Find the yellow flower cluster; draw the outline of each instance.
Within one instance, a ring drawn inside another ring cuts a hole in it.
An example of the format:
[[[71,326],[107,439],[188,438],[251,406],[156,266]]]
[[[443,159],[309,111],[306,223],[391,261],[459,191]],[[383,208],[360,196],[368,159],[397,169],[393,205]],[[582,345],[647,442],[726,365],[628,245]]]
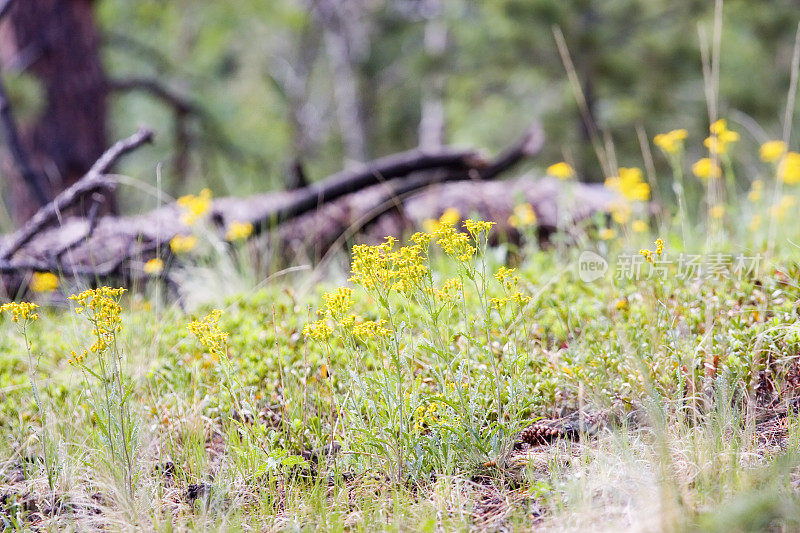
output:
[[[683,149],[683,142],[688,136],[687,130],[683,129],[677,129],[663,134],[659,134],[654,137],[653,141],[661,150],[667,154],[675,154],[679,152]]]
[[[414,430],[418,432],[422,431],[437,423],[439,420],[439,404],[436,402],[432,402],[426,407],[422,404],[415,410],[414,415],[415,422],[414,425]]]
[[[780,164],[778,170],[778,178],[785,183],[792,185],[800,183],[800,153],[794,152],[787,152]]]
[[[388,286],[393,278],[393,274],[390,257],[396,241],[394,237],[388,236],[382,244],[376,246],[362,245],[354,245],[352,252],[351,276],[350,281],[369,289]]]
[[[32,276],[30,284],[30,288],[33,292],[44,293],[53,292],[59,285],[58,277],[54,274],[49,272],[35,272]]]
[[[567,163],[562,161],[549,166],[546,170],[547,175],[553,176],[557,178],[562,180],[566,180],[575,177],[575,171],[572,166]]]
[[[143,267],[144,274],[153,275],[158,274],[162,272],[164,268],[164,263],[162,259],[158,258],[152,258],[145,263]]]
[[[654,263],[655,259],[662,256],[664,248],[664,241],[659,237],[655,242],[656,251],[652,251],[648,249],[641,249],[639,252],[644,258],[648,263]]]
[[[426,256],[422,244],[414,244],[414,245],[402,247],[390,255],[390,259],[394,276],[394,282],[392,289],[399,292],[408,294],[420,286],[423,280],[429,277],[429,268],[426,260]]]
[[[454,301],[463,290],[462,281],[458,278],[450,278],[442,285],[441,289],[435,290],[435,293],[438,298],[443,301],[448,302]]]
[[[193,321],[188,324],[187,328],[210,353],[219,353],[226,354],[227,350],[227,345],[228,333],[222,330],[219,323],[222,313],[220,310],[215,309],[201,320]]]
[[[352,297],[353,289],[346,287],[340,287],[335,291],[322,295],[325,303],[325,310],[320,312],[325,316],[321,319],[305,325],[302,331],[306,337],[316,340],[327,340],[334,332],[329,322],[334,322],[346,332],[355,336],[363,341],[369,338],[384,337],[389,335],[391,331],[384,327],[386,321],[366,321],[361,317],[350,312],[355,302]]]
[[[721,219],[725,214],[725,206],[720,204],[712,206],[709,210],[709,216],[714,219]]]
[[[26,302],[10,302],[0,306],[0,313],[6,313],[11,315],[11,320],[16,323],[38,320],[39,315],[33,311],[39,307],[37,304]]]
[[[464,220],[464,226],[470,234],[477,240],[481,233],[488,235],[488,234],[491,229],[495,224],[494,222],[486,221],[477,221],[470,219]]]
[[[369,338],[386,337],[392,334],[390,330],[384,327],[386,321],[381,320],[377,321],[367,321],[359,322],[353,325],[352,330],[353,335],[354,335],[363,341]]]
[[[748,199],[752,202],[758,202],[762,197],[762,192],[764,186],[761,180],[754,180],[751,185],[751,189],[748,193]]]
[[[490,306],[502,313],[508,303],[513,302],[520,306],[526,305],[532,297],[523,295],[517,288],[520,278],[515,273],[517,269],[510,269],[504,266],[500,266],[494,275],[495,279],[502,285],[506,295],[505,297],[495,298],[490,298]]]
[[[598,233],[598,237],[602,240],[607,241],[605,240],[610,240],[616,237],[617,233],[613,228],[602,228]]]
[[[455,259],[462,262],[468,261],[476,252],[475,248],[471,245],[470,236],[457,230],[454,225],[448,224],[442,224],[433,236],[439,246],[449,255]],[[474,221],[468,220],[464,223],[467,228],[471,227],[476,231],[480,228],[470,224]]]
[[[727,123],[725,119],[719,119],[710,126],[711,135],[704,140],[704,144],[711,154],[720,155],[727,153],[728,145],[735,143],[739,140],[739,134],[727,128]]]
[[[537,220],[536,214],[530,203],[525,203],[515,206],[512,213],[508,219],[508,223],[510,226],[518,229],[536,224]]]
[[[72,295],[68,298],[76,302],[75,313],[84,315],[94,327],[92,333],[95,338],[95,342],[89,350],[94,353],[103,353],[115,339],[116,333],[120,331],[122,327],[120,299],[125,290],[124,288],[112,288],[103,286],[96,289],[89,289],[77,295]]]
[[[510,269],[504,266],[500,266],[494,275],[495,279],[503,285],[507,290],[511,290],[517,285],[519,281],[519,277],[515,275],[516,269]]]
[[[490,306],[502,313],[504,311],[506,304],[513,303],[519,306],[523,306],[530,302],[531,298],[532,297],[524,295],[520,292],[516,291],[504,297],[490,299]]]
[[[225,239],[230,242],[247,239],[253,232],[254,228],[252,223],[246,222],[232,221],[226,232]]]
[[[461,219],[461,215],[458,209],[449,206],[442,214],[438,220],[434,219],[428,219],[423,222],[423,229],[430,234],[434,233],[443,225],[450,225],[455,226]]]
[[[719,178],[723,175],[720,167],[716,161],[706,157],[699,160],[692,165],[692,170],[695,176],[703,180]]]
[[[322,319],[305,325],[303,331],[304,336],[316,340],[324,341],[332,335],[333,329],[330,327],[325,319]]]
[[[627,168],[618,168],[618,176],[613,176],[606,179],[605,186],[619,193],[628,200],[633,201],[647,201],[650,197],[650,186],[643,181],[643,175],[641,169],[635,167]]]
[[[340,287],[335,291],[330,293],[326,293],[323,297],[325,303],[327,316],[335,321],[340,322],[348,316],[350,310],[354,304],[352,296],[352,288]]]
[[[188,226],[192,226],[210,210],[212,194],[209,188],[203,188],[199,195],[186,195],[181,197],[177,200],[177,204],[182,208],[182,212],[180,220],[184,224]]]
[[[760,147],[759,154],[762,161],[770,163],[779,161],[783,156],[787,149],[786,143],[780,140],[774,140],[763,143]]]
[[[647,231],[648,229],[648,223],[642,220],[634,220],[631,226],[632,230],[636,233],[643,233]]]
[[[68,360],[68,364],[75,366],[82,364],[88,354],[88,350],[84,350],[80,353],[76,353],[74,350],[70,352],[72,356]]]
[[[187,253],[196,247],[198,238],[193,235],[180,235],[180,234],[173,237],[170,241],[170,248],[174,254],[178,254]]]

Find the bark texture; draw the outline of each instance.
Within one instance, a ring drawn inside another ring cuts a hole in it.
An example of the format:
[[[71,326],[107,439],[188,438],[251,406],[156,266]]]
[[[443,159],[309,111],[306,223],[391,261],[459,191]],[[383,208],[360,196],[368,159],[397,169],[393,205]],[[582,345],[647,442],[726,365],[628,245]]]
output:
[[[100,41],[94,18],[92,0],[16,0],[11,6],[3,22],[1,43],[4,67],[22,70],[33,75],[40,83],[46,100],[35,122],[20,125],[22,144],[28,153],[34,170],[44,176],[51,198],[81,178],[102,154],[107,145],[107,101],[108,89],[99,51]],[[25,221],[40,203],[22,183],[15,183],[12,209],[16,219]],[[109,192],[104,205],[114,207]],[[20,182],[22,177],[17,175],[15,181]]]

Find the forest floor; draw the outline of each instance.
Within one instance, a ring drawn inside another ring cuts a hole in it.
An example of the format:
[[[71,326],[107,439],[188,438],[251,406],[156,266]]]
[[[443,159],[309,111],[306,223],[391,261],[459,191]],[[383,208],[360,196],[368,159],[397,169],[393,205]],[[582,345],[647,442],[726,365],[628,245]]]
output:
[[[721,531],[792,530],[800,529],[800,418],[796,412],[800,388],[800,270],[797,265],[797,229],[780,223],[771,247],[767,230],[753,231],[709,218],[707,238],[686,240],[672,232],[632,231],[623,224],[614,236],[603,230],[605,219],[592,220],[567,243],[486,246],[489,224],[442,219],[405,241],[358,247],[324,272],[290,271],[263,284],[230,261],[185,267],[183,302],[203,302],[183,310],[157,281],[124,292],[61,285],[77,298],[38,308],[7,304],[0,328],[0,448],[0,521],[15,529],[274,530],[685,530]]]

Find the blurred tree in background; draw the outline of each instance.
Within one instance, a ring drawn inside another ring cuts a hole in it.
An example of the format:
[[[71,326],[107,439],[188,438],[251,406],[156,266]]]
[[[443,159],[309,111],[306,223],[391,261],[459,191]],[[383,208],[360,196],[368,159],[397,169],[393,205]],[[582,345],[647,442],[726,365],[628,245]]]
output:
[[[175,195],[209,183],[217,194],[244,194],[289,186],[308,176],[312,181],[358,161],[417,146],[445,143],[475,145],[492,151],[510,143],[533,119],[542,119],[549,139],[541,166],[563,158],[572,161],[586,180],[603,179],[553,35],[554,26],[563,31],[592,120],[611,138],[619,166],[643,165],[637,128],[649,136],[676,127],[688,127],[698,148],[708,125],[697,26],[710,28],[714,2],[654,0],[493,0],[244,0],[233,2],[202,0],[97,0],[94,4],[104,63],[109,80],[109,132],[116,139],[144,122],[158,131],[157,147],[135,154],[121,170],[140,180],[155,184],[154,161],[161,161],[164,190]],[[777,134],[785,100],[798,13],[793,1],[728,0],[725,6],[719,110],[755,142]],[[19,117],[29,117],[47,108],[30,110],[31,90],[9,64],[4,64],[6,82]],[[145,197],[123,200],[123,209],[136,209],[153,202]]]

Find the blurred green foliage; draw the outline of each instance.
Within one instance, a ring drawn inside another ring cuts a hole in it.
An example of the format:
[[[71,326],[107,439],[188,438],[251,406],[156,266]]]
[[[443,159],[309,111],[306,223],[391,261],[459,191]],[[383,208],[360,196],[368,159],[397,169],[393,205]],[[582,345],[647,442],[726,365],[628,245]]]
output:
[[[535,118],[543,121],[549,140],[541,165],[565,158],[573,161],[587,180],[603,178],[591,149],[553,35],[553,27],[561,27],[597,124],[612,137],[619,166],[643,165],[636,127],[642,127],[648,136],[677,127],[687,127],[696,141],[704,137],[708,125],[698,33],[700,27],[711,36],[714,2],[703,0],[575,0],[492,0],[481,2],[462,0],[353,0],[347,2],[357,15],[348,18],[358,102],[364,117],[367,156],[374,157],[416,146],[423,88],[434,72],[444,73],[445,140],[450,143],[472,145],[494,151],[508,144]],[[192,141],[188,177],[178,181],[169,164],[175,136],[170,108],[146,93],[121,93],[113,99],[113,133],[119,137],[144,122],[160,132],[156,159],[163,162],[166,191],[177,194],[209,182],[217,194],[244,194],[282,187],[288,164],[299,156],[313,181],[341,168],[345,157],[336,111],[335,78],[320,17],[313,10],[318,3],[288,0],[221,2],[210,1],[106,0],[97,4],[107,68],[112,78],[151,77],[197,104],[204,112],[187,122]],[[732,0],[725,2],[719,109],[754,143],[780,132],[797,19],[796,5],[790,0],[763,2]],[[425,26],[432,17],[448,29],[446,53],[434,58],[425,48]],[[136,154],[125,170],[139,179],[155,181],[153,151]]]

